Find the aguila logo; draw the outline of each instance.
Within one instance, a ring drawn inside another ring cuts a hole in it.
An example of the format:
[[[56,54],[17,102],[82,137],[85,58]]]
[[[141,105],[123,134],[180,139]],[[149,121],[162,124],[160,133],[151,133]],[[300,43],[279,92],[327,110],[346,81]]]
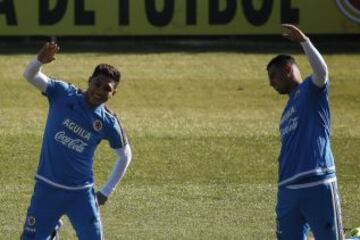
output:
[[[338,7],[344,15],[352,21],[356,23],[360,24],[360,1],[358,0],[336,0]]]

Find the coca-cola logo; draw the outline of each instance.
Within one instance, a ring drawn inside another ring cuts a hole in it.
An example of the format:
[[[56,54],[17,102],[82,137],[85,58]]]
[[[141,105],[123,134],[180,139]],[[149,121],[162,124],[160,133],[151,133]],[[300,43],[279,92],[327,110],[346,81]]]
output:
[[[83,141],[79,139],[73,139],[66,135],[64,131],[61,131],[57,133],[56,134],[54,138],[54,139],[70,149],[75,151],[81,153],[83,152],[85,148],[88,144]]]
[[[358,0],[336,0],[337,5],[341,12],[349,19],[356,23],[360,24],[360,1]]]

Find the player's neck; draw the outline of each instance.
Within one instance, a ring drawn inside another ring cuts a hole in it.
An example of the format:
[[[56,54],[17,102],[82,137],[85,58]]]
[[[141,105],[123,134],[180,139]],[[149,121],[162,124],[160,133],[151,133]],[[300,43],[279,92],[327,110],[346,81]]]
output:
[[[292,94],[298,87],[302,82],[302,79],[294,79],[294,80],[290,82],[289,93],[288,92],[289,98]]]

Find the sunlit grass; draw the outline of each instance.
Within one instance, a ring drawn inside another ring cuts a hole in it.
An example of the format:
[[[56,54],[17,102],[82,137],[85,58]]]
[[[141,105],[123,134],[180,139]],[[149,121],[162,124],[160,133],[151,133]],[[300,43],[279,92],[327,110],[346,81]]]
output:
[[[176,53],[116,54],[102,53],[60,54],[55,62],[43,68],[48,75],[74,83],[82,88],[86,88],[88,78],[97,64],[104,62],[112,64],[122,69],[123,77],[118,93],[108,105],[120,115],[132,145],[133,161],[118,189],[101,211],[106,239],[275,239],[275,204],[277,173],[277,157],[279,149],[278,121],[287,97],[278,96],[268,85],[265,69],[266,63],[274,54],[210,53],[198,53],[174,52]],[[12,55],[0,55],[2,65],[0,73],[0,146],[1,158],[0,227],[1,239],[17,239],[20,234],[33,188],[33,177],[36,170],[47,109],[47,100],[21,77],[25,64],[34,56],[27,54]],[[360,197],[358,176],[360,148],[360,80],[359,55],[325,55],[331,74],[331,99],[333,123],[333,148],[336,159],[345,227],[350,228],[360,225],[359,207]],[[96,153],[95,171],[97,187],[104,183],[114,163],[114,156],[104,142]],[[63,239],[75,239],[71,224],[67,221],[61,233]],[[304,74],[311,71],[303,55],[295,55]]]

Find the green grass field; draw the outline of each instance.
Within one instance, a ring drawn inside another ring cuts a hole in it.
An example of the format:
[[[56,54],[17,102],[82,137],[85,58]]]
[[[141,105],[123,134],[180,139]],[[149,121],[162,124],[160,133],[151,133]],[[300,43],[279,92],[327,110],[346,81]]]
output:
[[[232,52],[227,51],[193,52],[170,51],[166,52],[108,53],[96,52],[88,53],[61,53],[57,60],[44,68],[45,73],[86,88],[86,81],[96,64],[104,62],[120,67],[124,76],[118,93],[108,105],[120,115],[130,140],[133,152],[133,160],[127,173],[114,194],[101,211],[106,239],[275,239],[275,203],[277,175],[277,156],[279,151],[278,122],[287,97],[277,95],[269,86],[265,69],[266,62],[277,52],[264,54]],[[1,54],[0,89],[0,180],[0,239],[19,239],[27,207],[32,193],[34,182],[33,177],[37,166],[43,130],[47,112],[47,100],[22,78],[23,69],[34,54]],[[345,228],[360,226],[360,196],[359,181],[360,139],[360,54],[337,54],[324,54],[329,67],[332,82],[331,99],[333,126],[332,146],[336,159]],[[111,171],[115,158],[105,141],[96,152],[95,175],[98,188],[104,183]],[[77,239],[68,220],[61,231],[62,239]],[[304,76],[310,72],[310,67],[302,53],[295,53]]]

